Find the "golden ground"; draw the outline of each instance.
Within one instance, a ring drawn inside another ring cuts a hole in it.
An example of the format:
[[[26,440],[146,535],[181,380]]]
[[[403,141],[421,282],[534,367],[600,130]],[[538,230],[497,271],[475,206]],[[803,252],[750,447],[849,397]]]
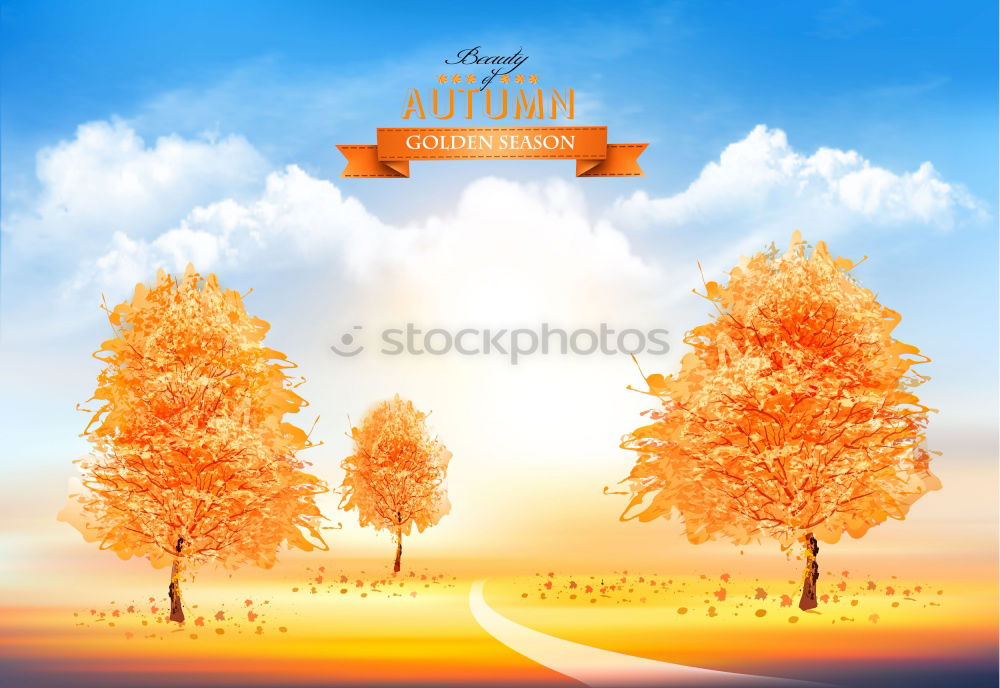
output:
[[[166,621],[167,599],[126,593],[106,602],[73,609],[61,607],[5,608],[0,626],[0,658],[17,661],[24,674],[47,676],[53,686],[83,680],[83,685],[134,685],[137,674],[153,684],[234,682],[240,684],[468,683],[474,682],[562,683],[564,679],[509,650],[481,630],[468,612],[468,581],[434,571],[405,571],[399,577],[357,569],[321,570],[314,568],[272,584],[257,579],[250,588],[226,577],[204,577],[186,586],[185,601],[187,620],[182,626]]]
[[[142,586],[123,583],[112,594],[96,580],[79,589],[80,607],[7,604],[0,618],[0,660],[9,675],[31,678],[35,685],[101,686],[206,684],[285,685],[419,683],[576,684],[515,653],[487,635],[470,616],[468,588],[483,572],[448,568],[407,570],[395,577],[384,568],[294,566],[277,575],[205,574],[185,587],[186,622],[182,627],[165,620],[166,599],[145,589],[153,578],[143,571]],[[820,579],[820,594],[828,596],[813,613],[797,610],[798,580],[727,576],[725,572],[685,575],[630,571],[570,574],[538,570],[525,575],[490,576],[485,593],[488,604],[515,622],[561,638],[622,653],[716,669],[816,678],[817,668],[842,662],[908,665],[931,662],[975,663],[996,654],[996,585],[940,582],[826,572]],[[165,572],[156,571],[156,583],[165,583]]]
[[[891,576],[881,579],[851,576],[850,572],[829,572],[819,580],[820,605],[807,613],[798,608],[800,581],[785,579],[743,579],[725,574],[664,575],[653,572],[619,572],[560,576],[549,572],[488,583],[485,594],[488,604],[509,619],[551,635],[608,650],[682,664],[724,670],[818,679],[814,667],[833,667],[839,663],[870,664],[981,664],[995,660],[997,643],[996,584],[942,583]]]

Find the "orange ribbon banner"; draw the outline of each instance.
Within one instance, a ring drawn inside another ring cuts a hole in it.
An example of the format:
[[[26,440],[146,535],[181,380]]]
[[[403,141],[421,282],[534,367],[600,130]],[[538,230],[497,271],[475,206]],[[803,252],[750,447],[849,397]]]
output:
[[[576,160],[576,177],[615,177],[644,176],[637,159],[649,144],[607,144],[607,127],[599,126],[576,127],[434,128],[378,128],[376,145],[336,145],[348,161],[341,178],[408,178],[410,160]]]

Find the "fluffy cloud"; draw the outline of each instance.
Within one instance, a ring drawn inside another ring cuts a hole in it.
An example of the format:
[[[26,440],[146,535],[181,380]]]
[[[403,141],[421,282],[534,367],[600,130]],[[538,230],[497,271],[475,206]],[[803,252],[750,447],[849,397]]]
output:
[[[190,140],[170,135],[148,146],[125,123],[116,122],[81,125],[74,140],[40,151],[37,172],[44,188],[34,208],[5,222],[5,229],[15,235],[48,236],[73,249],[76,264],[66,285],[75,292],[98,289],[116,297],[160,267],[179,271],[190,261],[204,271],[265,271],[318,266],[339,278],[370,283],[352,299],[370,310],[385,308],[453,312],[462,320],[487,307],[491,317],[545,317],[570,312],[621,313],[640,298],[665,300],[689,292],[697,259],[712,273],[771,240],[780,241],[795,227],[824,238],[847,228],[920,225],[947,229],[983,209],[962,188],[941,179],[929,162],[902,174],[875,166],[856,152],[822,148],[808,156],[792,149],[784,132],[760,126],[727,148],[682,193],[657,199],[639,191],[597,214],[589,213],[580,189],[570,181],[524,184],[489,178],[468,184],[451,210],[404,226],[389,225],[330,182],[315,178],[296,166],[268,173],[264,158],[243,138]]]
[[[853,224],[890,225],[925,225],[948,230],[966,215],[983,213],[978,203],[961,187],[941,180],[931,163],[925,161],[917,170],[900,174],[875,166],[855,151],[821,148],[808,157],[792,149],[784,131],[758,125],[743,139],[726,147],[718,161],[709,163],[685,191],[669,197],[653,198],[641,191],[617,202],[611,216],[629,226],[679,227],[704,227],[726,231],[734,225],[739,231],[766,228],[775,220],[785,224],[800,222],[824,225],[824,229]]]
[[[676,277],[668,288],[678,298],[700,279],[696,261],[705,274],[717,278],[741,257],[773,242],[781,246],[795,229],[802,229],[807,240],[828,239],[850,231],[895,231],[917,228],[945,230],[988,216],[982,204],[959,185],[942,180],[930,162],[922,163],[915,171],[898,173],[874,165],[857,152],[822,147],[809,156],[792,148],[784,131],[758,125],[743,139],[726,146],[718,160],[709,163],[686,189],[672,196],[652,197],[643,190],[615,201],[608,212],[609,221],[631,233],[634,244],[657,256],[658,265]]]
[[[227,199],[193,209],[178,225],[148,240],[115,233],[109,249],[97,259],[85,262],[72,281],[77,290],[95,284],[116,296],[160,267],[178,272],[190,261],[203,271],[323,267],[332,279],[352,281],[356,292],[353,302],[361,309],[411,317],[449,317],[466,323],[479,318],[548,318],[588,312],[621,313],[620,296],[630,302],[640,291],[653,289],[657,273],[631,251],[626,237],[607,222],[588,219],[583,194],[564,181],[535,185],[484,177],[463,189],[454,211],[403,227],[388,226],[328,181],[316,179],[297,167],[291,166],[268,175],[262,195],[246,204]]]
[[[76,290],[94,284],[117,294],[124,287],[147,278],[157,267],[179,272],[190,262],[205,271],[287,267],[289,260],[334,259],[350,269],[363,270],[382,243],[390,243],[387,228],[355,199],[345,196],[331,183],[313,178],[294,165],[284,170],[267,174],[262,194],[244,203],[230,197],[193,208],[175,225],[150,238],[134,239],[122,232],[115,232],[109,250],[94,260],[85,261],[76,272],[72,285]]]
[[[75,138],[38,151],[36,173],[42,189],[31,207],[5,217],[4,229],[21,247],[51,249],[61,246],[90,245],[90,239],[104,244],[116,232],[133,237],[153,236],[188,213],[194,206],[230,196],[240,196],[257,191],[268,166],[262,155],[242,137],[187,139],[176,136],[159,137],[150,147],[124,122],[116,120],[109,122],[91,122],[78,127]]]

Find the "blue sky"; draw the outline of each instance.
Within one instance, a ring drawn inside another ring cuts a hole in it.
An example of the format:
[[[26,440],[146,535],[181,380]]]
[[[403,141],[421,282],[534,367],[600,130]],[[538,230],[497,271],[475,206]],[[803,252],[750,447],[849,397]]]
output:
[[[2,205],[1,346],[4,362],[7,453],[57,470],[82,449],[75,404],[92,390],[96,364],[86,357],[107,333],[97,305],[103,292],[113,301],[158,265],[198,259],[240,291],[254,287],[253,309],[272,322],[276,344],[321,380],[351,380],[357,395],[391,393],[388,380],[433,385],[400,361],[363,374],[329,360],[324,341],[367,312],[403,318],[443,312],[457,323],[472,313],[498,318],[563,316],[580,321],[608,314],[643,322],[665,319],[678,335],[707,310],[687,293],[697,284],[697,260],[716,278],[744,251],[786,241],[793,228],[830,241],[836,254],[872,257],[857,274],[905,317],[898,333],[934,357],[928,402],[941,408],[942,445],[995,461],[997,353],[997,6],[989,2],[841,2],[481,3],[437,7],[297,2],[0,2]],[[504,55],[520,47],[544,85],[577,89],[581,124],[607,124],[610,142],[649,142],[642,179],[575,180],[570,162],[414,162],[409,181],[339,180],[344,163],[334,143],[374,143],[375,126],[402,126],[399,114],[407,88],[430,88],[456,50],[474,45]],[[356,397],[320,386],[314,393],[318,409],[336,419],[359,406]],[[497,404],[546,384],[508,371]],[[586,369],[619,390],[631,369]],[[595,284],[607,287],[583,309],[572,296]],[[52,420],[41,441],[33,428],[42,416]],[[468,283],[490,273],[503,288]],[[265,238],[262,249],[241,229],[250,226]],[[491,232],[510,232],[511,253]],[[441,392],[442,419],[453,399]],[[648,366],[669,370],[672,358]]]
[[[599,91],[604,100],[628,111],[620,128],[663,142],[646,156],[663,183],[681,184],[723,145],[760,122],[781,122],[805,150],[821,145],[858,149],[886,166],[911,166],[930,158],[946,178],[959,178],[980,198],[995,192],[996,5],[988,2],[932,2],[613,3],[572,3],[571,9],[550,3],[424,7],[417,14],[406,4],[389,4],[375,13],[362,4],[328,3],[209,2],[141,3],[113,1],[97,3],[3,2],[3,129],[6,174],[17,176],[36,147],[69,134],[78,123],[117,114],[130,118],[166,91],[197,89],[226,80],[239,70],[258,69],[267,83],[333,83],[349,76],[396,72],[403,83],[412,84],[437,71],[440,61],[462,46],[483,43],[499,52],[523,45],[533,67],[563,85]],[[276,146],[275,157],[309,163],[328,173],[340,163],[324,144],[337,128]],[[403,96],[398,85],[371,83],[370,112],[356,112],[359,126],[343,128],[359,134],[372,124],[392,125]],[[216,122],[180,123],[189,128],[240,125],[247,137],[265,139],[272,127],[293,127],[294,113],[277,113],[251,130],[239,114],[219,108]]]

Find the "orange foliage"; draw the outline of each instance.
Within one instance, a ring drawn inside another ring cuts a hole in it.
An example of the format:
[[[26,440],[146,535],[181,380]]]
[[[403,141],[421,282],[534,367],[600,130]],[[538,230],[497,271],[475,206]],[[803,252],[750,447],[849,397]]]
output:
[[[351,428],[355,452],[341,463],[346,475],[341,487],[341,506],[346,512],[356,508],[361,526],[372,525],[376,530],[389,529],[400,539],[411,532],[411,527],[415,525],[419,533],[438,522],[451,509],[444,483],[451,454],[440,441],[430,435],[426,425],[426,415],[415,408],[412,402],[396,397],[377,403],[368,413],[359,427]]]
[[[757,253],[730,272],[729,284],[706,283],[707,298],[717,306],[715,320],[692,330],[684,341],[693,348],[683,358],[678,374],[649,376],[650,394],[659,398],[661,408],[648,412],[653,422],[625,436],[622,446],[639,454],[628,479],[632,498],[622,517],[647,521],[677,511],[683,516],[687,537],[693,544],[724,537],[738,544],[770,537],[785,547],[811,537],[835,543],[845,531],[855,538],[888,518],[903,519],[915,500],[941,485],[929,469],[930,454],[923,448],[928,412],[911,390],[926,379],[911,368],[927,361],[914,346],[899,342],[891,335],[901,316],[877,303],[876,296],[848,275],[854,264],[843,258],[833,259],[821,241],[809,256],[797,232],[787,253]]]
[[[105,363],[93,399],[101,403],[84,433],[95,449],[91,457],[80,461],[85,492],[72,496],[83,516],[76,525],[88,540],[96,540],[122,558],[148,557],[155,567],[174,563],[175,579],[178,562],[197,564],[214,561],[231,568],[248,563],[269,567],[274,564],[278,547],[284,542],[305,550],[326,546],[318,530],[322,518],[314,497],[327,490],[324,482],[302,470],[307,464],[297,458],[297,451],[312,446],[305,432],[282,418],[307,404],[294,391],[285,370],[292,366],[281,353],[261,346],[269,325],[247,315],[239,293],[221,288],[213,274],[203,279],[190,267],[178,280],[160,271],[152,288],[137,284],[133,297],[108,312],[114,335],[94,356]]]

